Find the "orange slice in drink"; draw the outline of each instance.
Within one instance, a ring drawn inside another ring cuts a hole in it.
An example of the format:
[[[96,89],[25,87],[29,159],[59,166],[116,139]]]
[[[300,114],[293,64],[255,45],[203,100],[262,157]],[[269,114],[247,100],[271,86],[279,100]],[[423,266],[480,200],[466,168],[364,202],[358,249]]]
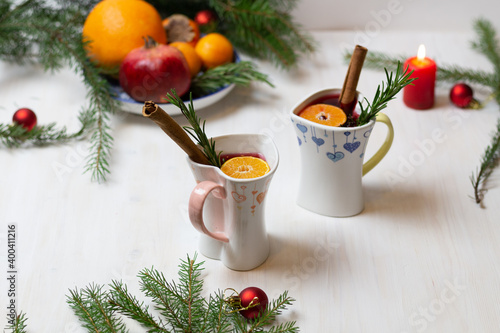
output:
[[[326,104],[315,104],[308,107],[299,113],[299,116],[305,119],[324,125],[337,127],[343,125],[347,119],[346,115],[343,110],[338,107],[332,105]]]
[[[241,156],[239,157],[235,157],[228,160],[222,165],[221,170],[223,173],[233,178],[241,179],[245,179],[256,178],[264,175],[270,171],[270,168],[267,162],[262,159],[256,157],[248,156]]]

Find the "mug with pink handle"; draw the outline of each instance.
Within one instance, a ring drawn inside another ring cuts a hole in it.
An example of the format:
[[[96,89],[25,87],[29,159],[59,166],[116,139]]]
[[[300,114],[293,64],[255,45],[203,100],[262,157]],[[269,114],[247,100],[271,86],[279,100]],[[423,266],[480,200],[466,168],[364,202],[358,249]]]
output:
[[[190,196],[189,203],[189,216],[192,224],[201,234],[199,245],[199,251],[204,255],[210,258],[221,260],[226,267],[235,270],[250,270],[259,266],[266,260],[269,254],[269,243],[265,223],[265,201],[273,175],[278,165],[279,157],[277,148],[269,136],[258,134],[239,134],[214,137],[217,152],[221,151],[225,154],[258,154],[264,157],[271,170],[263,176],[250,179],[238,179],[230,177],[214,166],[195,163],[188,158],[188,162],[197,183]]]

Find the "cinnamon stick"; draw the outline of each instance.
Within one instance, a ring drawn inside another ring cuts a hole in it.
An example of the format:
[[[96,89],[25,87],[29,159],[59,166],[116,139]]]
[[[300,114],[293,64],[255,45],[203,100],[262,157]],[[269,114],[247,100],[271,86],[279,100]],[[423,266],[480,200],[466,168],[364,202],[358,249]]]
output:
[[[145,101],[142,111],[143,116],[151,119],[182,149],[184,150],[192,161],[202,164],[211,165],[207,157],[191,139],[188,135],[177,122],[160,107],[155,103],[151,101]]]
[[[356,91],[362,67],[368,50],[364,47],[357,44],[352,55],[344,82],[343,87],[341,91],[339,99],[341,107],[348,117],[352,115],[356,102]]]

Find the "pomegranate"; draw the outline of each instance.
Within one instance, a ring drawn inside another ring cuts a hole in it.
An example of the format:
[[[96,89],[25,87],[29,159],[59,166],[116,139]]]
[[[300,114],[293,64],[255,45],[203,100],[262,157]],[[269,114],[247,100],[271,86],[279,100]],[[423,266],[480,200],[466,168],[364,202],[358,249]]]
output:
[[[186,60],[181,52],[176,48],[163,44],[157,44],[151,37],[145,38],[145,45],[129,52],[121,64],[119,74],[119,82],[124,91],[131,96],[134,100],[142,102],[150,100],[159,103],[165,103],[164,99],[167,93],[174,89],[180,97],[187,92],[191,83],[191,74]]]

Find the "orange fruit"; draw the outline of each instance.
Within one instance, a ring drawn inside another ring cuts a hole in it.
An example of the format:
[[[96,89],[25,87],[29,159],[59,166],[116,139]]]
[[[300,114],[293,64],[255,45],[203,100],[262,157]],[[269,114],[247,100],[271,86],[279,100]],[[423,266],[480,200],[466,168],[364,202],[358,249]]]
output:
[[[162,23],[167,35],[167,40],[170,42],[177,42],[177,41],[190,43],[189,44],[194,47],[195,46],[200,37],[200,30],[198,25],[195,21],[190,19],[186,16],[181,14],[174,14],[164,19]]]
[[[347,119],[346,115],[343,110],[338,107],[332,105],[326,104],[315,104],[308,107],[299,113],[299,116],[308,120],[324,125],[337,127],[343,125]]]
[[[142,0],[105,0],[98,3],[92,10],[87,17],[84,24],[82,34],[85,41],[90,41],[86,46],[87,55],[100,66],[104,68],[111,69],[118,67],[129,52],[134,49],[143,46],[145,37],[150,36],[157,42],[163,44],[167,43],[166,34],[161,22],[161,16],[153,6]]]
[[[195,49],[197,53],[201,59],[204,67],[208,69],[216,67],[227,63],[232,62],[234,50],[232,45],[230,41],[224,36],[218,33],[210,33],[200,39],[196,45]]]
[[[270,168],[267,162],[262,159],[256,157],[248,156],[238,156],[240,157],[235,157],[228,160],[221,166],[221,171],[225,174],[233,178],[243,179],[247,179],[260,177],[264,175],[270,171]]]
[[[184,42],[173,42],[169,44],[169,45],[178,49],[185,57],[189,67],[192,78],[201,70],[202,63],[200,58],[195,51],[194,47],[189,44],[190,43]]]

